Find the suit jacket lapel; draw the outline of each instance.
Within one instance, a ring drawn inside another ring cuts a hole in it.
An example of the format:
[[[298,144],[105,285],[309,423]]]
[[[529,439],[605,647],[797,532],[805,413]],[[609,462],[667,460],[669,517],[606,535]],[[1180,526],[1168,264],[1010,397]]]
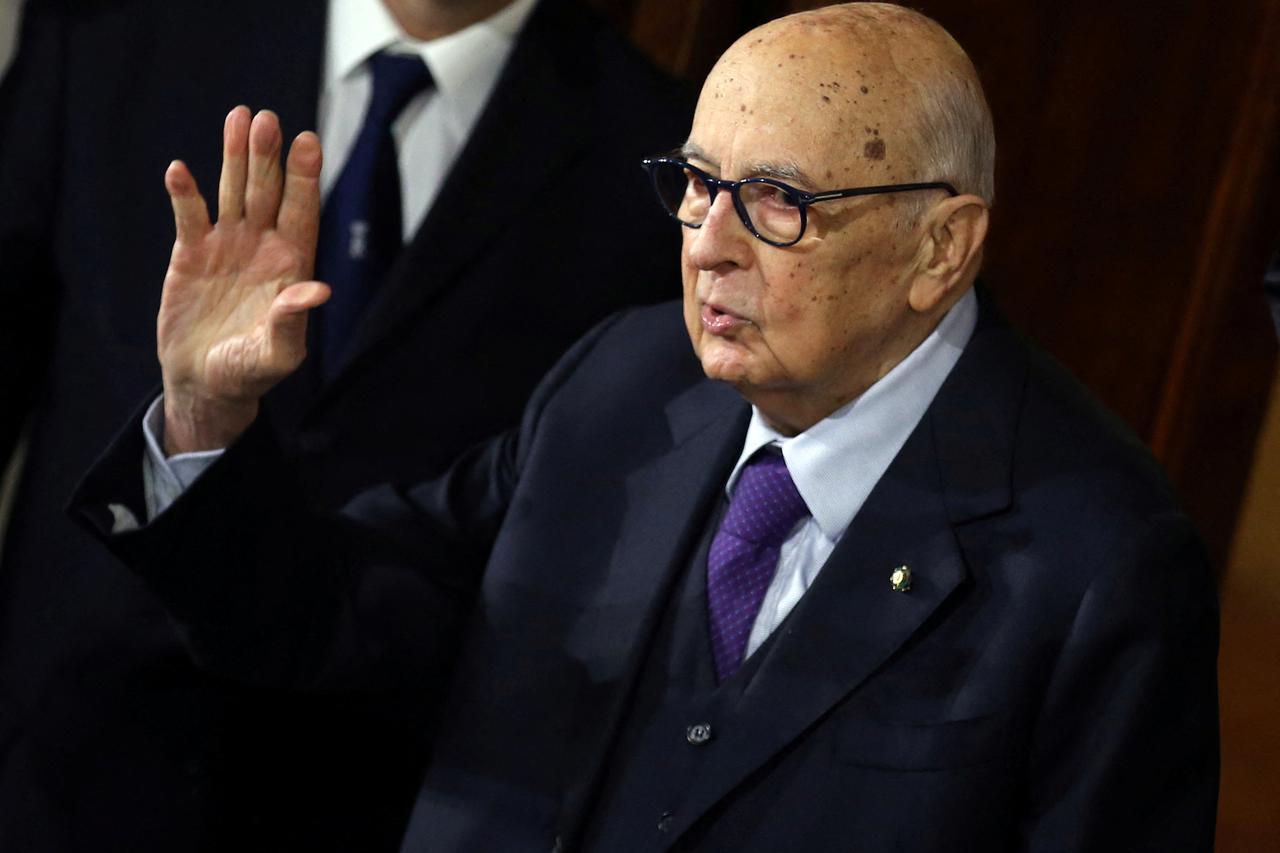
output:
[[[1010,503],[1010,468],[1018,401],[1025,370],[1017,348],[1009,346],[1009,330],[987,310],[966,351],[925,416],[879,482],[813,584],[777,635],[756,675],[743,694],[736,717],[717,745],[718,761],[696,780],[672,828],[672,842],[744,779],[817,722],[881,667],[892,665],[893,655],[922,630],[967,577],[961,543],[971,522],[1005,509]],[[893,591],[889,574],[901,564],[911,568],[912,586],[910,592]]]
[[[561,834],[570,839],[577,832],[606,763],[611,743],[624,719],[645,656],[673,588],[689,559],[741,447],[751,409],[729,386],[702,380],[672,402],[666,412],[671,431],[671,447],[626,477],[627,515],[618,539],[615,560],[597,597],[627,621],[606,626],[612,635],[627,637],[627,660],[617,660],[609,670],[622,672],[608,709],[601,715],[592,743],[582,745],[583,763],[565,797]],[[601,647],[617,648],[618,643],[583,636],[572,643],[582,645],[581,654],[592,655]]]
[[[402,324],[414,322],[421,311],[512,224],[522,217],[538,215],[537,199],[543,198],[587,144],[583,134],[557,129],[578,127],[587,109],[563,56],[573,49],[558,28],[560,10],[556,2],[543,2],[535,9],[517,41],[489,101],[415,237],[398,258],[359,329],[348,360],[328,390],[337,391]],[[539,95],[555,91],[555,98]]]

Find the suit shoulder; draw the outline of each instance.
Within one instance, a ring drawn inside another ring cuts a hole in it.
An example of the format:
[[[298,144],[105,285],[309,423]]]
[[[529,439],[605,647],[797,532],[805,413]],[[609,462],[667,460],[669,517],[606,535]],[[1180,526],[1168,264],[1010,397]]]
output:
[[[681,302],[674,300],[655,305],[631,309],[618,313],[602,326],[588,359],[592,371],[606,371],[614,377],[614,384],[622,393],[639,394],[651,389],[681,387],[704,378],[700,365],[692,349],[684,323]]]
[[[1209,564],[1198,535],[1156,460],[1134,433],[1061,365],[1002,322],[980,321],[980,325],[952,375],[956,378],[933,422],[950,512],[964,522],[956,528],[969,564],[981,582],[1010,583],[1020,590],[1026,607],[1041,608],[1048,626],[1054,619],[1069,620],[1090,589],[1121,588],[1147,589],[1136,606],[1154,605],[1171,591],[1198,593],[1211,587]]]
[[[636,416],[638,412],[660,411],[665,402],[705,377],[689,343],[679,301],[618,312],[601,323],[573,347],[544,383],[538,395],[547,401],[549,409],[562,411],[582,424]]]
[[[1015,505],[1024,519],[1051,541],[1064,542],[1063,555],[1089,563],[1085,551],[1097,556],[1128,548],[1130,542],[1152,529],[1181,529],[1194,540],[1194,530],[1160,464],[1133,431],[1060,363],[1034,345],[1024,343],[1027,367],[1012,466]]]
[[[1023,413],[1023,423],[1029,438],[1040,435],[1052,442],[1052,455],[1073,462],[1083,470],[1115,468],[1135,487],[1142,485],[1152,490],[1152,500],[1171,501],[1175,495],[1162,469],[1149,449],[1125,422],[1064,366],[1039,348],[1029,345],[1027,390]]]

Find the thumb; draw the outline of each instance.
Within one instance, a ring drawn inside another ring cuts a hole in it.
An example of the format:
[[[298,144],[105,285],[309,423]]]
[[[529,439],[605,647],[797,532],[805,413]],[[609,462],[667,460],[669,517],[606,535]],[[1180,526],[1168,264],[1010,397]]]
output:
[[[281,291],[272,302],[267,318],[269,339],[274,362],[287,364],[290,371],[306,356],[306,333],[308,312],[330,299],[331,290],[327,284],[315,281],[306,281],[293,284]]]

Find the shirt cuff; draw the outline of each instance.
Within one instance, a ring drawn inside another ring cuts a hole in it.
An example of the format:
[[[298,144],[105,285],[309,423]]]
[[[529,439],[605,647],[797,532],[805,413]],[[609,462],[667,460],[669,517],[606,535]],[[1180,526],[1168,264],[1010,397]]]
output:
[[[206,469],[224,453],[225,449],[218,449],[177,454],[166,458],[162,448],[164,420],[162,394],[149,407],[143,419],[143,429],[146,445],[143,463],[144,491],[148,523],[171,505]]]

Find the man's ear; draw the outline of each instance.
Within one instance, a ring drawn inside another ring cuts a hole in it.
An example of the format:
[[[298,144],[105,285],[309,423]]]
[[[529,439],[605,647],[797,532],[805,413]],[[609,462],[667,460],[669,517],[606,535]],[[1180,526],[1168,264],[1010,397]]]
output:
[[[980,260],[989,222],[989,206],[979,196],[967,194],[950,198],[934,206],[924,214],[919,267],[909,293],[909,303],[914,311],[928,313],[945,301],[958,285],[971,279]]]

